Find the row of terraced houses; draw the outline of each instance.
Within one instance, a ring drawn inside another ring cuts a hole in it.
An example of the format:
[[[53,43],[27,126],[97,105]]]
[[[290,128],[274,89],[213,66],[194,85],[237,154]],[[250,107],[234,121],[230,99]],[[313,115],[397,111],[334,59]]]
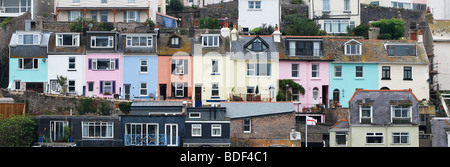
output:
[[[269,146],[275,143],[292,146],[300,146],[295,131],[305,131],[295,123],[308,117],[316,118],[318,123],[325,123],[327,117],[324,112],[313,112],[318,108],[333,108],[340,107],[348,109],[348,119],[342,119],[329,129],[329,146],[419,146],[419,128],[422,118],[419,114],[419,102],[430,100],[430,63],[421,32],[416,29],[410,30],[408,40],[387,40],[369,39],[359,36],[331,36],[335,33],[347,33],[347,27],[353,28],[360,24],[360,3],[418,10],[423,10],[426,1],[415,0],[383,1],[344,0],[338,5],[335,1],[323,0],[308,0],[310,16],[329,35],[321,36],[298,36],[282,35],[278,28],[281,18],[279,5],[271,0],[250,1],[239,0],[239,20],[229,28],[226,21],[222,29],[191,29],[186,33],[171,29],[139,27],[131,31],[114,30],[110,31],[93,31],[86,25],[82,32],[54,31],[48,32],[35,27],[32,21],[26,21],[25,30],[19,30],[13,33],[9,45],[9,90],[14,91],[32,90],[44,94],[64,94],[68,95],[132,101],[131,114],[115,116],[36,116],[39,132],[47,134],[39,142],[63,140],[65,128],[70,126],[74,142],[80,146]],[[164,14],[165,3],[143,0],[113,1],[56,0],[55,5],[55,19],[60,22],[74,21],[80,17],[89,18],[102,22],[136,22],[141,23],[161,17],[164,27],[177,27],[178,19]],[[276,28],[271,35],[246,35],[249,29],[260,26],[261,18]],[[206,4],[211,2],[188,0],[185,4]],[[60,76],[67,78],[66,87],[61,86]],[[267,14],[271,17],[259,17]]]

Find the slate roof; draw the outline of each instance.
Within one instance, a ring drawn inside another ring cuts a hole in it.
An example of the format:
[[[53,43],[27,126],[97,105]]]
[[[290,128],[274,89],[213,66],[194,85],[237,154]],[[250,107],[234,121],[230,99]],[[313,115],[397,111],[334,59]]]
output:
[[[372,124],[391,124],[391,105],[405,105],[412,106],[412,111],[411,115],[412,119],[411,124],[420,124],[419,111],[419,100],[415,96],[411,90],[365,90],[357,89],[349,101],[349,109],[350,117],[349,124],[354,125],[360,124],[359,117],[359,105],[368,105],[372,106],[373,110],[372,117]]]
[[[432,147],[448,147],[447,138],[447,132],[450,131],[450,118],[446,118],[444,117],[442,118],[435,118],[431,119],[430,123],[431,125],[432,141]]]
[[[222,106],[220,107],[224,107],[226,108],[226,112],[225,116],[231,118],[229,119],[234,119],[247,117],[266,116],[264,115],[282,114],[287,113],[294,112],[295,109],[293,103],[287,102],[223,102],[219,104]]]
[[[134,101],[131,106],[134,107],[144,107],[161,106],[183,106],[183,101]]]
[[[182,35],[171,33],[161,33],[159,38],[158,39],[157,47],[158,53],[158,55],[164,55],[171,56],[176,53],[179,52],[185,52],[190,55],[192,55],[192,39],[191,39],[186,35]],[[169,41],[171,37],[176,37],[174,36],[182,38],[180,42],[181,46],[180,48],[170,48],[170,42],[172,41]]]
[[[72,32],[80,34],[79,39],[79,45],[78,47],[66,46],[60,46],[56,47],[56,34],[60,32],[56,32],[54,33],[52,33],[49,40],[49,46],[48,50],[49,54],[61,54],[80,55],[84,53],[85,53],[86,46],[86,41],[85,36],[78,32]],[[72,33],[70,32],[61,32],[62,33]]]
[[[281,42],[276,45],[277,46],[277,50],[279,53],[279,59],[282,60],[305,60],[312,61],[310,60],[317,61],[331,61],[334,59],[333,58],[327,50],[323,50],[323,55],[321,56],[288,56],[288,46],[287,41],[290,40],[302,40],[306,41],[311,40],[322,40],[322,45],[323,47],[329,44],[329,37],[327,36],[282,36],[281,38]]]
[[[230,49],[230,38],[228,37],[224,37],[220,35],[220,31],[213,31],[215,30],[207,31],[208,32],[201,30],[198,31],[196,30],[193,40],[193,44],[196,44],[200,46],[202,45],[202,34],[206,35],[211,34],[215,34],[219,35],[219,47],[201,47],[201,55],[204,55],[210,52],[216,52],[222,55],[225,55]]]
[[[27,57],[32,58],[46,58],[48,57],[47,52],[47,47],[48,49],[50,35],[53,33],[49,32],[41,32],[39,31],[41,36],[41,40],[39,45],[18,45],[18,34],[15,32],[12,34],[11,39],[9,44],[10,48],[10,57],[15,58]],[[34,33],[37,31],[29,31]]]
[[[354,39],[362,44],[362,54],[353,56],[346,56],[344,53],[344,43],[352,39],[329,39],[329,42],[324,47],[324,52],[328,54],[327,57],[330,56],[330,59],[334,59],[334,63],[394,63],[421,64],[428,65],[429,63],[427,55],[423,44],[419,43],[415,41],[411,41],[401,40],[403,41],[395,40],[368,40]],[[385,44],[416,44],[416,56],[388,56],[387,49],[385,48]]]
[[[277,52],[277,48],[272,36],[257,36],[243,35],[238,37],[238,40],[234,41],[231,41],[231,52],[235,53],[239,52],[243,52],[241,53],[246,54],[249,52],[253,52],[248,50],[247,50],[245,46],[247,46],[251,40],[256,39],[254,38],[259,38],[263,40],[262,43],[264,43],[268,45],[268,50],[265,52],[269,55],[271,55],[272,52]]]

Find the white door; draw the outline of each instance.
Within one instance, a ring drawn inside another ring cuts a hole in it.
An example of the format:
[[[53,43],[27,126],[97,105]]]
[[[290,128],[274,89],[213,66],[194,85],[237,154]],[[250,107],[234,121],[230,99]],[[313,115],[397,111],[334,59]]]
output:
[[[165,132],[166,136],[166,145],[169,146],[178,146],[178,125],[176,124],[166,124]]]
[[[313,90],[313,104],[319,104],[319,90],[316,86]]]

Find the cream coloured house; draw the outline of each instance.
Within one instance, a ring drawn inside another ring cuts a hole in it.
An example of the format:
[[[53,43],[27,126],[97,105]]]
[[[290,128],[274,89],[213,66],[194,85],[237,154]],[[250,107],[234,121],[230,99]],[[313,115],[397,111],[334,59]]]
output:
[[[330,147],[419,147],[419,101],[411,90],[365,90],[357,89],[349,103],[349,119],[340,121],[331,127],[329,131],[330,135]]]
[[[276,44],[272,36],[238,36],[236,30],[232,30],[231,35],[229,31],[220,33],[216,32],[202,32],[196,35],[194,39],[194,43],[193,70],[195,74],[193,79],[194,85],[194,94],[195,106],[218,104],[224,101],[275,101],[276,93],[278,89],[278,54],[276,51]]]
[[[156,13],[158,10],[158,1],[144,0],[98,0],[94,1],[90,0],[55,0],[55,12],[57,21],[73,21],[80,17],[88,18],[100,22],[144,22],[148,19],[153,20],[151,21],[156,22]]]

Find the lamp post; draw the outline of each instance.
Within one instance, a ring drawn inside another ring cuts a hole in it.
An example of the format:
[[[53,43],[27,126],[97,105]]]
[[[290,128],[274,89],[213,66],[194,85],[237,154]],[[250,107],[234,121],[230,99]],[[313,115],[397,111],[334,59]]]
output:
[[[284,100],[288,101],[288,97],[287,99],[288,95],[287,93],[289,85],[290,84],[286,84],[286,92],[285,97],[286,99]]]

